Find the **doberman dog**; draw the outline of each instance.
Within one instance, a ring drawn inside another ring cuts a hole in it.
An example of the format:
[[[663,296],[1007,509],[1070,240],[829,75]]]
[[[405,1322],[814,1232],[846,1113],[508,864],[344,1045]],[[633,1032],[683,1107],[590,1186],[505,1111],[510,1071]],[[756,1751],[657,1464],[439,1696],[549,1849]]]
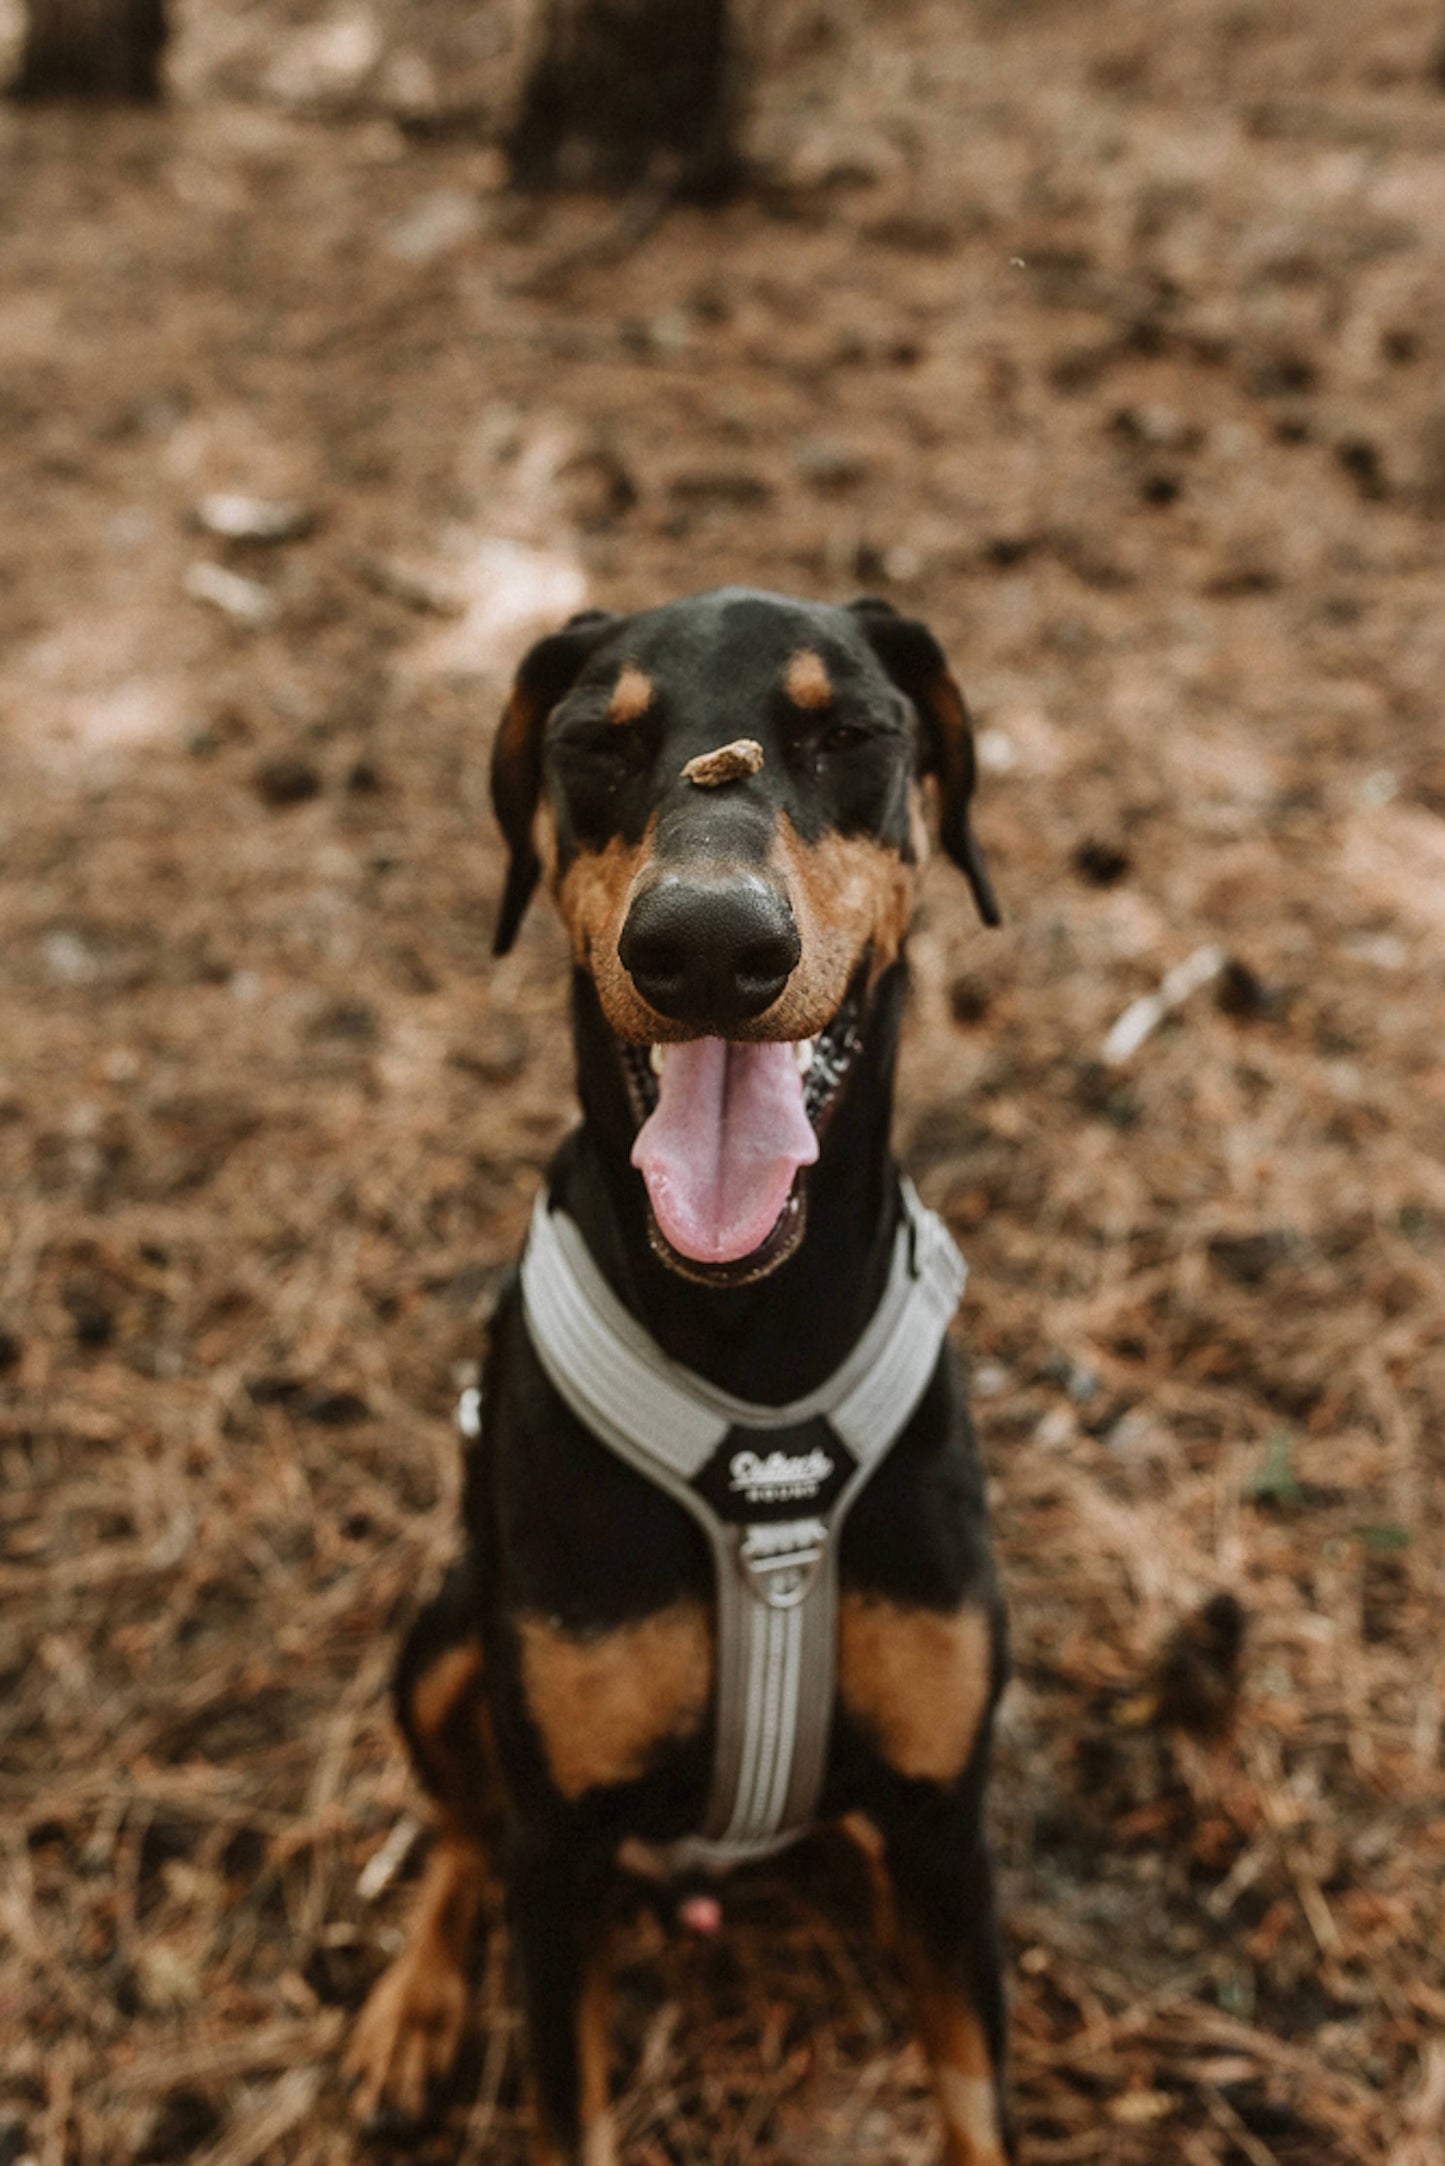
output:
[[[492,796],[510,855],[495,947],[507,950],[539,881],[553,894],[572,944],[572,1015],[582,1118],[549,1167],[546,1208],[571,1220],[599,1280],[664,1368],[762,1410],[805,1402],[858,1348],[884,1300],[910,1210],[888,1142],[908,928],[928,844],[924,786],[933,779],[942,849],[964,871],[985,922],[999,917],[968,814],[976,766],[965,701],[930,630],[876,600],[838,608],[729,588],[626,617],[589,612],[534,646],[523,661],[494,742]],[[503,1289],[490,1326],[478,1434],[465,1453],[465,1552],[406,1640],[396,1684],[398,1716],[441,1819],[406,1944],[361,2014],[350,2057],[360,2113],[384,2121],[421,2119],[464,2031],[469,1943],[494,1869],[506,1890],[528,2033],[539,2161],[609,2162],[605,1982],[608,1922],[627,1875],[663,1871],[669,1848],[703,1829],[720,1730],[717,1559],[697,1518],[583,1422],[539,1350],[524,1267]],[[955,1361],[939,1325],[902,1428],[859,1489],[839,1538],[814,1823],[840,1824],[872,1853],[938,2093],[950,2166],[999,2166],[1013,2155],[1003,2090],[1004,2013],[983,1810],[991,1721],[1006,1669],[1002,1607],[990,1554],[983,1474]],[[740,1460],[765,1483],[829,1458],[787,1450]]]

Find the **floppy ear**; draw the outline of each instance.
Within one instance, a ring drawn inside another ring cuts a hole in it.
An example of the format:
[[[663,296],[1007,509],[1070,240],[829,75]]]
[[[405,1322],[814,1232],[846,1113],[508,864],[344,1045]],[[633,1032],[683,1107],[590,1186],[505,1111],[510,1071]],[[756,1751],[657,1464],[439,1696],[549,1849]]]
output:
[[[491,774],[492,801],[509,853],[509,864],[493,944],[493,954],[501,956],[510,950],[540,873],[533,837],[533,826],[542,787],[544,732],[549,715],[570,689],[596,645],[618,619],[609,612],[589,611],[572,618],[562,630],[541,640],[523,657],[494,739]]]
[[[1002,921],[991,881],[968,817],[976,777],[973,731],[966,704],[937,639],[922,621],[901,617],[887,601],[869,597],[849,605],[890,679],[913,702],[922,728],[921,770],[938,778],[940,808],[940,838],[947,854],[966,875],[981,919],[991,927]]]

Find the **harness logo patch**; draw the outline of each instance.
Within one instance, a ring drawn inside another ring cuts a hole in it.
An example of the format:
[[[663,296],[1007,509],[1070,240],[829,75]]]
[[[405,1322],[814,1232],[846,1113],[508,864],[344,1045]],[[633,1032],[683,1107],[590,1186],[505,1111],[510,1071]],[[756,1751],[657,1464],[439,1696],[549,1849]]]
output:
[[[721,1519],[732,1524],[780,1523],[828,1511],[856,1471],[858,1462],[823,1416],[764,1432],[739,1425],[732,1428],[694,1479],[694,1487]]]
[[[777,1449],[764,1455],[750,1449],[734,1453],[729,1466],[729,1490],[751,1504],[771,1504],[786,1500],[812,1502],[834,1471],[834,1461],[823,1448],[793,1456]]]

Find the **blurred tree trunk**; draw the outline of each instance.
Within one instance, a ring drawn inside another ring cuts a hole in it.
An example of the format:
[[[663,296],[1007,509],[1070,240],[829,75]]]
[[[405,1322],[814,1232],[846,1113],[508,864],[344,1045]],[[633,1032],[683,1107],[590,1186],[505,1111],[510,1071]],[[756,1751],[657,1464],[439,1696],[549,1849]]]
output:
[[[587,186],[622,191],[653,180],[696,197],[722,196],[735,186],[742,170],[734,139],[737,59],[727,0],[545,0],[545,32],[509,142],[514,184],[524,188]]]
[[[166,36],[165,0],[29,0],[27,29],[20,71],[11,94],[25,100],[77,98],[154,102],[161,96],[160,62]]]

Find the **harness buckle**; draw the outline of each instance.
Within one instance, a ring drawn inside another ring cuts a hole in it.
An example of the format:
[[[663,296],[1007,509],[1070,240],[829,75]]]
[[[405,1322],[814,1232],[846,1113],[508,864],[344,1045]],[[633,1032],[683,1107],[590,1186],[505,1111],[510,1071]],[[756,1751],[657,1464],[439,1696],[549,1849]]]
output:
[[[755,1524],[744,1529],[738,1548],[738,1564],[751,1593],[770,1608],[786,1611],[800,1606],[811,1590],[826,1554],[828,1530],[823,1520],[813,1519],[781,1524]]]

